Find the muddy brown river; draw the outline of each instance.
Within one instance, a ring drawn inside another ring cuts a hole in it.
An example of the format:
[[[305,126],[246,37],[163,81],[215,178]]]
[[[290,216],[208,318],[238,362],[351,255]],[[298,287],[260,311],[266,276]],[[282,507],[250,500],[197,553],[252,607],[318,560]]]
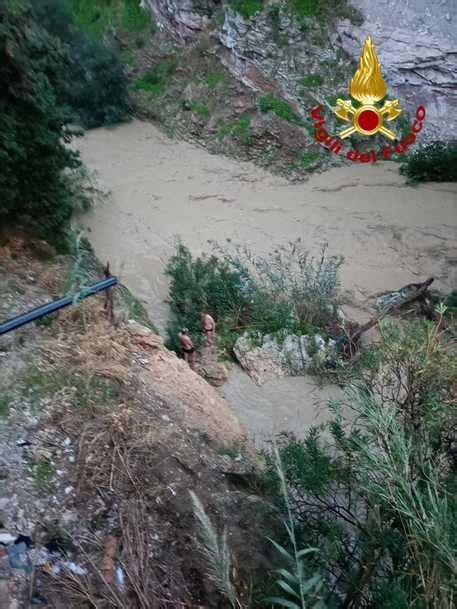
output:
[[[113,271],[143,302],[162,334],[168,317],[167,282],[163,270],[178,237],[196,254],[210,250],[209,241],[223,242],[227,239],[249,246],[255,252],[265,252],[275,244],[283,244],[300,236],[310,250],[317,253],[324,243],[329,243],[329,254],[342,254],[345,258],[341,279],[345,300],[354,304],[346,311],[361,318],[367,315],[367,301],[374,294],[433,276],[437,287],[445,290],[456,289],[457,280],[457,184],[426,184],[416,187],[407,187],[395,163],[341,167],[314,176],[306,183],[290,183],[285,179],[273,176],[251,164],[213,155],[195,145],[170,139],[150,123],[135,121],[118,127],[91,131],[78,143],[84,162],[96,172],[99,187],[110,194],[80,220],[100,260],[110,260]],[[283,429],[297,430],[322,417],[326,400],[339,394],[336,389],[319,390],[309,378],[280,379],[259,388],[240,370],[234,369],[224,390],[226,398],[241,420],[257,439]]]

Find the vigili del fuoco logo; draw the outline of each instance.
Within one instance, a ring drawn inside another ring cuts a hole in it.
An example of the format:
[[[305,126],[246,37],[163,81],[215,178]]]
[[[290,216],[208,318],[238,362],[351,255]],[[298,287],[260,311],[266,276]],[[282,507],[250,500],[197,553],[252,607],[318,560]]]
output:
[[[337,99],[337,105],[333,112],[340,120],[350,124],[340,131],[339,136],[333,136],[328,133],[325,127],[326,120],[322,113],[322,106],[315,106],[311,112],[311,118],[316,121],[314,125],[316,140],[338,155],[343,149],[345,138],[355,133],[368,137],[379,133],[392,141],[398,140],[394,121],[401,115],[400,101],[396,99],[391,100],[387,98],[387,85],[383,77],[380,63],[377,56],[372,38],[367,36],[360,58],[358,68],[349,84],[349,93],[350,99]],[[383,145],[380,157],[388,160],[393,153],[403,154],[416,140],[417,135],[422,129],[426,113],[424,106],[419,106],[416,111],[414,120],[411,125],[411,130],[402,140],[390,145]],[[374,147],[371,151],[352,149],[347,152],[346,157],[351,160],[367,163],[376,161],[378,156]]]

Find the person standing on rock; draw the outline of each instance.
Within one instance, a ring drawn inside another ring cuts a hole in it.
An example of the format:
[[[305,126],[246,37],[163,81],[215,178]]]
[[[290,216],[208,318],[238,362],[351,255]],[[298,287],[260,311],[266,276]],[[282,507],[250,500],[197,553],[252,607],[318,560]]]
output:
[[[201,317],[202,330],[206,334],[207,340],[207,346],[212,346],[214,342],[215,335],[216,329],[216,324],[213,318],[210,314],[206,312],[202,312]]]
[[[184,358],[189,365],[192,370],[195,366],[196,360],[196,351],[193,342],[188,333],[187,328],[183,328],[178,334],[179,339]]]

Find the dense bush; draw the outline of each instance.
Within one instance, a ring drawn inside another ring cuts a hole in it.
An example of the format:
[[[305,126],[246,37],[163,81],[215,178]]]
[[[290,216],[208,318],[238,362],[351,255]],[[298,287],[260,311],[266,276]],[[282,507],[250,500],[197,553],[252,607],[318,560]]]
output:
[[[76,185],[71,172],[81,166],[77,154],[65,146],[74,135],[67,125],[69,118],[68,112],[59,103],[56,92],[56,86],[61,80],[67,65],[67,57],[61,45],[33,20],[30,10],[21,3],[4,0],[0,4],[0,188],[0,222],[12,222],[21,214],[32,217],[40,234],[57,240],[70,217],[75,203]]]
[[[188,249],[182,244],[178,244],[175,255],[171,258],[167,266],[166,272],[171,278],[169,297],[172,315],[168,328],[169,344],[170,348],[177,348],[177,340],[176,335],[180,328],[187,327],[193,337],[199,336],[201,331],[200,320],[200,313],[205,310],[215,316],[220,326],[220,330],[235,329],[240,322],[239,315],[248,307],[248,302],[241,292],[241,279],[239,273],[230,268],[228,264],[214,256],[193,258]]]
[[[152,18],[152,13],[146,8],[142,7],[140,0],[70,0],[70,5],[75,18],[76,24],[83,29],[97,35],[103,35],[111,29],[121,29],[134,33],[142,32],[149,28],[154,30],[154,24]]]
[[[352,6],[349,0],[287,0],[287,5],[292,12],[300,19],[307,18],[321,18],[322,21],[331,22],[339,18],[348,18],[354,23],[360,25],[363,19],[360,13],[356,8]]]
[[[35,18],[49,33],[59,39],[67,51],[65,71],[55,83],[56,102],[69,108],[71,121],[86,128],[90,128],[113,124],[125,120],[128,116],[128,98],[127,79],[118,53],[105,41],[96,39],[75,26],[72,15],[65,4],[58,0],[32,0]]]
[[[239,13],[246,18],[250,18],[262,10],[264,6],[264,0],[230,0],[230,6]]]
[[[176,71],[177,65],[177,61],[173,58],[171,58],[158,63],[145,73],[141,78],[137,79],[134,85],[136,89],[145,91],[153,95],[157,95],[161,94]]]
[[[325,247],[317,260],[304,250],[299,240],[286,247],[279,247],[265,257],[255,257],[248,250],[239,248],[217,248],[219,255],[205,256],[194,259],[187,248],[179,243],[176,253],[170,260],[166,272],[171,278],[169,295],[172,317],[168,330],[170,339],[169,346],[174,348],[176,344],[176,334],[180,327],[187,327],[196,338],[200,333],[200,312],[207,309],[216,319],[221,346],[229,350],[238,336],[245,331],[264,334],[285,331],[304,334],[330,329],[335,323],[338,286],[338,272],[342,262],[341,258],[328,256]]]
[[[408,177],[410,181],[415,182],[433,181],[438,182],[453,182],[457,181],[457,142],[444,143],[442,142],[435,142],[418,149],[410,155],[400,168],[400,172]]]
[[[447,344],[439,322],[384,323],[376,367],[355,385],[342,408],[332,405],[333,419],[322,429],[313,429],[302,439],[289,435],[280,436],[278,443],[282,473],[278,474],[276,451],[271,454],[267,483],[275,492],[286,521],[292,516],[296,534],[295,547],[317,547],[319,552],[301,557],[304,578],[317,574],[324,582],[322,586],[324,607],[370,607],[378,609],[440,608],[452,609],[457,591],[457,535],[454,524],[457,515],[455,453],[457,438],[457,418],[455,412],[455,388],[457,380],[457,358]],[[283,588],[281,594],[287,602],[297,603],[296,597]],[[284,502],[284,484],[287,488],[287,503]]]
[[[264,113],[268,112],[272,112],[279,117],[284,119],[291,123],[297,124],[302,126],[304,122],[302,117],[295,111],[289,103],[281,98],[277,97],[271,93],[263,95],[259,98],[258,103],[260,111]]]

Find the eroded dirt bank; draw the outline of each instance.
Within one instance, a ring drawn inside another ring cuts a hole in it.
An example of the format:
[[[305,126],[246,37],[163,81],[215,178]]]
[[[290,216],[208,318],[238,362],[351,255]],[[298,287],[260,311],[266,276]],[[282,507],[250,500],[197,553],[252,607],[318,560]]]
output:
[[[168,313],[166,280],[163,270],[178,237],[196,253],[210,250],[209,241],[223,242],[227,239],[250,246],[255,252],[263,252],[276,243],[285,243],[300,236],[316,254],[324,243],[328,241],[330,254],[344,254],[345,262],[342,272],[342,285],[346,303],[358,308],[357,315],[363,317],[367,299],[376,292],[397,288],[408,283],[434,275],[437,289],[450,290],[456,284],[457,188],[455,184],[427,184],[412,188],[407,186],[395,163],[383,163],[375,166],[355,165],[335,169],[313,176],[308,182],[292,184],[281,178],[273,176],[250,164],[210,155],[206,150],[190,144],[171,140],[149,123],[135,121],[121,127],[91,131],[78,144],[85,162],[97,172],[100,186],[111,194],[81,220],[99,257],[110,262],[125,284],[143,300],[152,319],[163,333]],[[310,386],[306,379],[294,379],[294,383],[278,387],[268,386],[262,393],[241,376],[232,376],[225,390],[228,399],[244,423],[256,433],[294,427],[303,421],[302,401],[306,399],[306,411],[310,420],[314,418],[313,405],[309,402]],[[262,416],[254,404],[265,406]],[[282,408],[278,409],[277,395],[281,396]]]

